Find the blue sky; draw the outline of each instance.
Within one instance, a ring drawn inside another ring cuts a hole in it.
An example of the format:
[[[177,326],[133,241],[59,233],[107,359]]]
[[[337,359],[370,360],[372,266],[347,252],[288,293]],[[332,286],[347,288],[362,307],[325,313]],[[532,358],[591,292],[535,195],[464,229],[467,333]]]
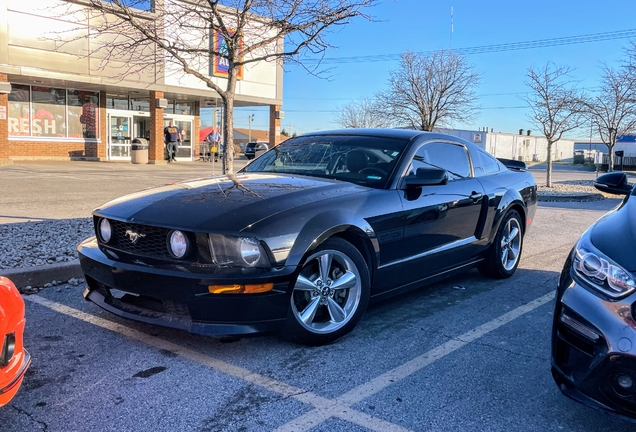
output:
[[[449,47],[451,43],[450,14],[453,7],[452,48],[457,49],[613,32],[636,29],[636,0],[575,1],[569,0],[536,0],[532,2],[464,0],[460,1],[384,0],[377,6],[368,10],[376,22],[358,19],[328,35],[329,41],[339,49],[327,51],[325,57],[339,61],[329,63],[328,79],[316,78],[298,66],[287,66],[284,78],[283,128],[299,133],[337,128],[334,109],[355,99],[373,95],[386,87],[389,71],[397,67],[396,56],[407,50],[425,52]],[[486,127],[503,132],[515,132],[519,129],[534,129],[529,122],[524,102],[520,99],[528,90],[524,83],[527,67],[541,67],[548,61],[575,68],[574,77],[581,81],[580,86],[592,90],[597,86],[601,63],[616,65],[624,56],[624,49],[631,39],[619,38],[612,40],[467,55],[468,62],[483,76],[478,91],[481,110],[475,121],[468,124],[455,124],[455,128],[474,129]],[[235,127],[248,127],[247,116],[255,113],[252,128],[267,129],[269,117],[268,110],[257,108],[237,108],[235,116]],[[589,138],[589,132],[579,131],[570,138]]]

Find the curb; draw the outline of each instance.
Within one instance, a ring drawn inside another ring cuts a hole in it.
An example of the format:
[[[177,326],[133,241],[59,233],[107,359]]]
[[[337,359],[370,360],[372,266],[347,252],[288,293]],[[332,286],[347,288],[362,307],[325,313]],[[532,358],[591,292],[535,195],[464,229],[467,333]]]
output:
[[[13,281],[17,288],[23,288],[27,286],[40,287],[55,280],[65,282],[73,278],[83,278],[84,276],[78,260],[68,262],[43,266],[4,270],[0,270],[0,275],[7,277]]]
[[[537,198],[539,202],[584,202],[601,200],[606,198],[602,194],[598,193],[590,193],[592,194],[568,195],[544,195],[538,194]]]

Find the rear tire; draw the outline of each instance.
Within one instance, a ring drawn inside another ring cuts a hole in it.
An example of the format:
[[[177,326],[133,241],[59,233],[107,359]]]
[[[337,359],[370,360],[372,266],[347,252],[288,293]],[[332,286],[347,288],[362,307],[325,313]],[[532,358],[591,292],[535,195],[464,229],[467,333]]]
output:
[[[508,278],[514,274],[518,266],[522,252],[523,238],[522,220],[518,212],[514,210],[510,210],[505,215],[498,229],[495,239],[486,254],[485,260],[478,267],[479,271],[485,276],[497,279],[503,279]]]
[[[331,238],[324,242],[307,258],[293,287],[287,319],[287,335],[297,342],[311,346],[322,345],[332,342],[348,333],[356,326],[367,307],[370,295],[370,279],[368,267],[360,252],[351,244],[341,238]]]

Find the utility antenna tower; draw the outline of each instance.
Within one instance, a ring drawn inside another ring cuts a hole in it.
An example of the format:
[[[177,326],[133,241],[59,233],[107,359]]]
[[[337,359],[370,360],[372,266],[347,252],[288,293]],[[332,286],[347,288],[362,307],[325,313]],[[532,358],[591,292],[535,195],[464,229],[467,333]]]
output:
[[[452,49],[452,40],[454,28],[453,19],[453,7],[451,7],[450,18],[450,41],[449,48]]]

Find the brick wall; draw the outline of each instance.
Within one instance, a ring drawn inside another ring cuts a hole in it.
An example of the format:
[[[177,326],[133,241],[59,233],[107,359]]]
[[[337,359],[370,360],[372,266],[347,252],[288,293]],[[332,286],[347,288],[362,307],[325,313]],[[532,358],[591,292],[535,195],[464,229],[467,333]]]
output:
[[[12,140],[8,142],[9,156],[13,159],[79,159],[83,158],[96,159],[98,152],[98,143],[69,142],[31,141],[16,141]]]
[[[270,120],[269,137],[269,141],[270,147],[277,145],[281,142],[281,137],[280,133],[281,129],[281,119],[276,117],[276,112],[281,111],[281,106],[277,105],[270,105]]]
[[[156,107],[155,99],[164,98],[164,92],[150,91],[149,99],[150,103],[150,132],[149,155],[149,163],[154,164],[163,164],[168,162],[164,158],[163,126],[164,114],[164,109]]]

